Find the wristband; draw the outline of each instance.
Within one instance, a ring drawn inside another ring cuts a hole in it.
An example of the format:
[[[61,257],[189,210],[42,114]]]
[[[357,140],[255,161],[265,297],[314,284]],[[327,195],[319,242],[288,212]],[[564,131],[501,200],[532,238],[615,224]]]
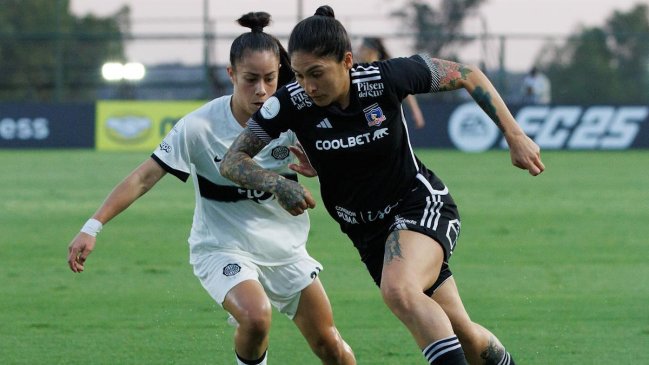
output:
[[[82,232],[90,235],[94,237],[96,237],[103,227],[103,224],[99,221],[97,219],[91,218],[84,225],[81,229],[80,232]]]

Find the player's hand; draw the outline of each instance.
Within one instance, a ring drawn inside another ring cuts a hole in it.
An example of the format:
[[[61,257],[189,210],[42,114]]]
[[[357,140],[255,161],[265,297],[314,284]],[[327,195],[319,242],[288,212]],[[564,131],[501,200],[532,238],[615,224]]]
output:
[[[292,163],[287,166],[292,170],[306,177],[313,177],[317,176],[317,172],[311,165],[301,144],[297,143],[296,146],[289,146],[290,151],[295,155],[298,161],[298,164]]]
[[[291,214],[295,216],[299,215],[305,212],[307,209],[315,207],[316,203],[309,190],[293,180],[286,179],[282,179],[273,193],[274,193],[277,198],[280,205]]]
[[[68,255],[68,264],[71,270],[76,273],[81,273],[84,269],[85,262],[89,254],[93,251],[97,238],[85,233],[81,232],[77,234],[68,247],[69,254]]]
[[[519,134],[514,136],[506,137],[509,147],[512,164],[517,167],[528,171],[533,176],[537,176],[545,170],[545,166],[541,160],[539,146],[525,134]]]

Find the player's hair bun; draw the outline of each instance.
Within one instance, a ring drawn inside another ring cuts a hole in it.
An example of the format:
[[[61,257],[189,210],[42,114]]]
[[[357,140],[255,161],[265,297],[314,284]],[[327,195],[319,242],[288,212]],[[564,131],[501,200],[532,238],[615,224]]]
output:
[[[237,21],[240,25],[251,29],[252,32],[262,32],[264,28],[269,25],[271,18],[271,14],[264,12],[250,12],[240,17]]]
[[[324,16],[328,17],[335,18],[334,9],[327,5],[322,5],[324,6],[320,6],[316,11],[314,15]]]

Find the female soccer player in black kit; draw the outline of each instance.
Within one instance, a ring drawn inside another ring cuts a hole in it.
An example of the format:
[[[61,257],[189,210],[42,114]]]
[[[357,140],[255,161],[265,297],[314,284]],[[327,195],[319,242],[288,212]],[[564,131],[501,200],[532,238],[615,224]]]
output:
[[[417,159],[410,144],[401,104],[406,95],[464,88],[499,127],[508,143],[513,164],[535,176],[544,170],[539,148],[520,128],[496,90],[479,69],[422,54],[371,63],[354,64],[349,37],[329,6],[322,6],[313,15],[297,24],[290,35],[288,51],[297,81],[282,87],[251,118],[246,129],[235,141],[221,163],[221,173],[241,186],[273,193],[284,208],[295,216],[316,205],[311,194],[299,184],[259,167],[252,159],[265,145],[289,128],[295,132],[319,177],[322,197],[327,210],[353,242],[372,277],[380,288],[385,303],[409,330],[429,364],[515,364],[510,355],[491,332],[471,320],[464,308],[448,264],[460,230],[460,221],[456,206],[445,184]]]

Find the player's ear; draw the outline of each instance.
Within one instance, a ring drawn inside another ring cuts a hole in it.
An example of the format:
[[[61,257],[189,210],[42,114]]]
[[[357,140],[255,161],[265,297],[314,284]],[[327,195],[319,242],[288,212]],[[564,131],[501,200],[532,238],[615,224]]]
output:
[[[227,73],[233,85],[235,84],[235,73],[232,67],[230,66],[226,67]]]
[[[347,51],[344,56],[343,62],[345,67],[348,69],[351,69],[353,65],[353,57],[352,52],[348,51]]]

